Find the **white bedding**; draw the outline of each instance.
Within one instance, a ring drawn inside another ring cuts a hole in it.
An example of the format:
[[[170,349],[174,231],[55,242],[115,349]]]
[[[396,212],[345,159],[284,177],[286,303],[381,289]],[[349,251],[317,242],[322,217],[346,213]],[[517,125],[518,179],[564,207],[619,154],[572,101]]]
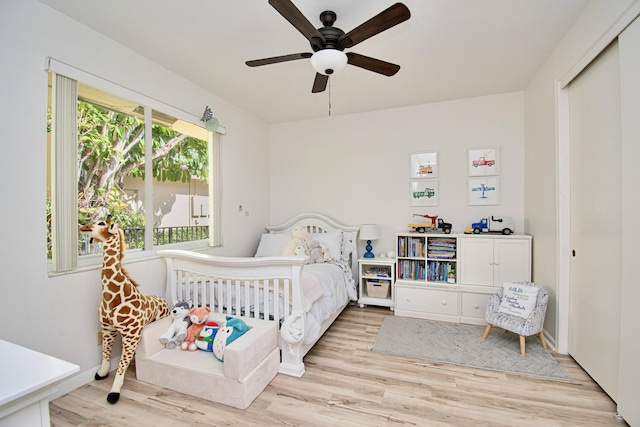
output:
[[[309,343],[315,341],[321,335],[321,323],[340,307],[342,307],[348,300],[357,301],[357,295],[354,280],[349,267],[344,268],[336,263],[324,263],[320,264],[311,264],[304,266],[303,275],[310,274],[316,277],[322,286],[323,294],[318,300],[313,303],[305,318],[305,337],[304,342]]]

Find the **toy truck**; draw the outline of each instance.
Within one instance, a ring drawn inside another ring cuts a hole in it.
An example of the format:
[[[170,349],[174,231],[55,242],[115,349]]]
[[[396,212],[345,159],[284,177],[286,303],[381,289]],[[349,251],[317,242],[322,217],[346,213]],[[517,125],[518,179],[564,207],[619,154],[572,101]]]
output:
[[[426,165],[424,165],[420,164],[418,168],[418,175],[425,175],[432,174],[433,172],[433,168],[430,164],[430,162]]]
[[[483,218],[478,222],[474,223],[464,231],[468,234],[470,233],[477,234],[484,232],[489,233],[501,233],[505,235],[511,235],[515,230],[515,224],[511,217],[506,216],[500,217],[491,216],[490,219]]]
[[[407,224],[411,229],[420,233],[423,233],[427,231],[431,231],[442,230],[446,234],[451,234],[452,224],[446,222],[441,218],[434,216],[414,214],[414,216],[424,217],[429,219],[431,221],[428,223],[413,223]]]
[[[484,166],[488,166],[490,167],[495,165],[495,160],[488,160],[483,156],[482,156],[477,159],[472,161],[472,165],[473,167]]]
[[[425,197],[430,198],[434,196],[435,194],[435,190],[431,188],[427,187],[422,191],[413,191],[413,198]]]

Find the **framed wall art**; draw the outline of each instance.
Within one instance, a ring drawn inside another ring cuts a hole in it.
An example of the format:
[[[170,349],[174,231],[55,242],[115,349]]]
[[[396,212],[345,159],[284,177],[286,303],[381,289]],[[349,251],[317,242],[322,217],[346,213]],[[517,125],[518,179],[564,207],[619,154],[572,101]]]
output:
[[[472,206],[493,205],[499,205],[500,187],[498,177],[487,177],[485,178],[468,178],[468,189],[467,193],[468,199],[468,205]]]
[[[499,148],[493,147],[495,148],[471,149],[468,150],[468,176],[472,177],[475,176],[491,176],[500,174],[500,155]]]
[[[439,191],[438,180],[410,180],[411,188],[411,206],[437,206],[439,202]]]
[[[410,157],[410,178],[414,179],[419,178],[434,178],[438,177],[438,152],[422,152],[420,153],[413,153]]]

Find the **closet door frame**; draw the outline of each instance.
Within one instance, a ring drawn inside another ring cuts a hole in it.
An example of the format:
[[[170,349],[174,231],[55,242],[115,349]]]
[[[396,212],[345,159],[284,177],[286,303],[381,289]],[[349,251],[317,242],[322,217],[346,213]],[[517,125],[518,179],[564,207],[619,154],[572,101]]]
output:
[[[557,304],[558,316],[556,336],[556,350],[562,354],[568,354],[569,330],[569,310],[571,247],[571,204],[570,193],[571,189],[570,170],[571,166],[570,153],[571,143],[570,136],[569,83],[597,57],[640,14],[640,2],[635,2],[617,22],[608,29],[603,35],[581,58],[568,72],[556,81],[556,131],[558,147],[557,160],[558,186],[558,283]]]

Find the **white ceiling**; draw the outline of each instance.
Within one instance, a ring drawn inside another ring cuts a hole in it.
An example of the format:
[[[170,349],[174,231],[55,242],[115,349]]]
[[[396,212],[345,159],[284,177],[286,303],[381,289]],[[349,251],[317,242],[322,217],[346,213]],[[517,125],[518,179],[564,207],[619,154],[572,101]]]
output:
[[[144,56],[270,123],[283,122],[328,116],[330,107],[332,116],[523,90],[527,84],[580,14],[590,0],[404,0],[412,15],[410,19],[347,50],[401,65],[400,71],[392,78],[351,66],[331,77],[326,92],[311,94],[315,73],[307,59],[252,68],[245,65],[246,60],[312,51],[307,40],[264,0],[113,0],[105,1],[69,0],[39,0],[72,18],[125,45]],[[337,13],[335,26],[347,32],[393,4],[394,0],[292,0],[313,25],[320,28],[319,14],[326,9]]]

